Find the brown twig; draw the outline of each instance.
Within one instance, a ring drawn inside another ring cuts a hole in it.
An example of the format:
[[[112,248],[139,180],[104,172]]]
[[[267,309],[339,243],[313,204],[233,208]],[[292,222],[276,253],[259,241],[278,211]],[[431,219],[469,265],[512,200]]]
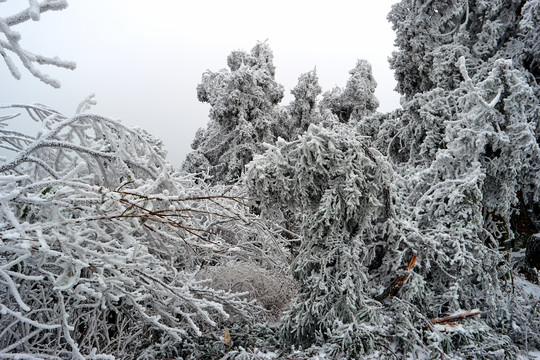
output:
[[[401,288],[408,277],[408,274],[404,274],[396,279],[390,286],[386,288],[384,292],[374,298],[376,299],[374,300],[381,301],[390,296],[395,296]],[[413,254],[408,264],[404,270],[408,271],[412,269],[416,262],[417,258],[416,254]]]

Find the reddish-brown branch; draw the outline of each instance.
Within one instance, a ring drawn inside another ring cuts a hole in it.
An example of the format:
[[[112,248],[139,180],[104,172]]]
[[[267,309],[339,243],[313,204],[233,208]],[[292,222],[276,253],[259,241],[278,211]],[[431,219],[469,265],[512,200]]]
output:
[[[375,297],[375,300],[381,301],[390,296],[394,296],[401,288],[408,277],[408,274],[404,274],[396,279],[383,293]],[[417,257],[414,253],[404,270],[408,271],[412,269],[416,263]]]
[[[187,197],[183,198],[170,196],[171,197],[156,197],[158,196],[151,197],[144,195],[128,191],[121,191],[119,187],[119,189],[107,189],[111,192],[117,193],[121,195],[127,195],[141,198],[150,201],[167,201],[176,202],[193,201],[212,200],[221,199],[236,202],[245,206],[242,200],[249,200],[245,197],[225,195],[229,190],[226,191],[220,195],[206,195]]]
[[[471,309],[460,313],[444,317],[438,318],[430,319],[431,324],[445,324],[463,320],[469,317],[476,316],[480,315],[481,313],[479,309]]]
[[[136,208],[147,213],[152,216],[167,217],[175,217],[188,219],[193,218],[193,216],[181,215],[182,212],[188,213],[189,212],[197,214],[203,214],[212,215],[237,221],[241,220],[241,217],[237,214],[232,213],[230,210],[217,203],[216,204],[231,212],[233,215],[228,215],[221,213],[203,210],[194,209],[190,208],[186,209],[164,210],[158,210],[154,211],[146,208],[123,198],[119,200],[120,202],[128,205],[128,208],[125,209],[121,216],[122,216],[130,210]],[[208,201],[214,202],[212,199]]]

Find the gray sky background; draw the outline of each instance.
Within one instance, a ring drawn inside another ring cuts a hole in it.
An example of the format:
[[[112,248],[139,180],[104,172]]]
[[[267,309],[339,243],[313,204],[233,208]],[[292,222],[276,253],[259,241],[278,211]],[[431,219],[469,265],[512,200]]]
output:
[[[394,34],[386,17],[395,0],[335,0],[331,1],[287,0],[259,1],[251,0],[211,0],[203,1],[163,0],[146,1],[106,0],[70,0],[67,10],[43,13],[39,22],[29,21],[12,28],[22,34],[22,47],[32,52],[77,62],[75,71],[45,67],[40,69],[63,83],[61,89],[54,89],[34,78],[16,61],[23,77],[18,81],[12,78],[4,63],[0,61],[0,103],[41,103],[57,109],[66,115],[72,115],[80,102],[91,93],[95,93],[98,104],[89,111],[120,120],[125,124],[142,127],[163,140],[168,151],[168,160],[178,167],[189,150],[191,142],[197,129],[206,126],[209,106],[198,102],[195,89],[207,69],[215,71],[226,67],[226,57],[231,51],[240,49],[248,51],[259,41],[267,40],[274,53],[277,81],[285,86],[286,94],[282,104],[288,104],[292,98],[290,91],[296,84],[299,75],[316,67],[323,93],[337,86],[343,87],[349,77],[348,72],[360,58],[370,61],[378,85],[376,93],[380,103],[379,111],[386,112],[399,107],[399,95],[393,91],[396,84],[387,61],[393,50]],[[9,0],[0,4],[0,17],[11,15],[28,5],[26,0]]]

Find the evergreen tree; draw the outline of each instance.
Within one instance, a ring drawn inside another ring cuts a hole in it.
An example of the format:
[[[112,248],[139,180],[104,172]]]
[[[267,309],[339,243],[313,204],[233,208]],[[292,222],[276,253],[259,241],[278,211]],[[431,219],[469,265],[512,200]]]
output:
[[[426,3],[404,1],[394,6],[390,15],[398,34],[397,43],[401,49],[390,59],[398,80],[398,88],[405,98],[403,109],[383,121],[373,143],[390,157],[398,173],[398,202],[421,234],[431,245],[418,254],[421,262],[416,270],[425,278],[425,299],[415,305],[433,316],[441,316],[444,312],[473,307],[481,308],[487,313],[480,322],[466,328],[465,334],[481,339],[474,349],[479,352],[490,342],[504,348],[508,343],[522,344],[527,334],[538,334],[538,316],[521,288],[514,288],[511,295],[501,280],[513,271],[499,250],[501,243],[505,246],[520,232],[533,202],[538,200],[540,154],[538,145],[539,99],[534,66],[523,60],[536,47],[530,43],[538,34],[537,22],[531,20],[531,14],[537,11],[538,2],[454,2],[450,4],[434,1]],[[535,335],[525,340],[538,346],[539,338]],[[462,338],[453,345],[465,346]],[[493,332],[478,331],[489,327]]]
[[[450,311],[475,307],[485,311],[481,326],[488,326],[495,330],[494,334],[485,333],[481,335],[488,343],[493,334],[498,338],[497,342],[521,344],[526,333],[538,333],[538,314],[529,310],[533,305],[519,289],[512,289],[512,295],[501,280],[510,273],[512,265],[503,260],[504,253],[497,250],[514,236],[510,224],[512,215],[523,200],[522,193],[534,196],[540,182],[537,171],[540,154],[532,129],[532,119],[537,118],[538,107],[532,90],[509,61],[499,60],[485,81],[475,83],[469,78],[462,58],[458,64],[465,79],[461,87],[442,98],[425,105],[426,109],[438,109],[452,117],[442,122],[444,130],[438,149],[433,148],[431,161],[409,162],[403,171],[407,191],[403,191],[406,206],[411,206],[413,213],[412,218],[425,238],[431,238],[445,256],[428,251],[423,252],[424,257],[432,258],[430,277],[433,283],[427,288],[435,292],[427,298],[432,308],[449,306]],[[454,113],[441,104],[455,104]],[[538,345],[539,337],[533,336],[527,340]],[[480,328],[471,326],[467,331],[474,334]],[[421,96],[433,95],[439,91],[433,90]],[[429,141],[433,145],[435,132]],[[418,145],[426,145],[419,138]],[[520,325],[511,327],[512,322]],[[504,339],[508,335],[512,339]]]
[[[350,71],[351,76],[348,81],[344,90],[337,87],[331,91],[324,94],[321,103],[321,107],[329,110],[338,117],[339,121],[345,123],[352,119],[358,120],[375,112],[379,105],[379,103],[374,94],[377,85],[372,75],[371,64],[365,60],[358,60],[355,68]]]
[[[380,348],[384,343],[376,343],[383,336],[393,336],[403,354],[426,344],[434,356],[448,354],[502,354],[510,358],[525,341],[534,347],[540,344],[538,314],[522,287],[506,288],[504,279],[513,271],[499,248],[500,232],[506,232],[505,239],[512,237],[510,222],[517,205],[525,198],[537,198],[540,179],[537,172],[540,155],[537,142],[538,116],[537,86],[522,63],[498,59],[497,46],[489,45],[486,35],[474,43],[445,43],[445,37],[460,31],[458,7],[453,10],[435,2],[424,3],[412,12],[405,1],[395,7],[392,16],[405,15],[402,32],[410,35],[410,21],[420,21],[427,29],[441,23],[439,36],[432,36],[427,44],[430,57],[410,47],[395,55],[394,62],[406,101],[403,109],[384,119],[378,132],[366,122],[374,119],[361,112],[364,96],[355,97],[350,94],[370,94],[370,81],[355,89],[355,73],[345,90],[337,89],[325,94],[321,105],[346,122],[354,116],[359,120],[358,129],[369,129],[375,143],[396,165],[396,181],[391,186],[390,176],[380,176],[386,167],[381,157],[377,172],[367,160],[374,150],[354,155],[351,162],[348,155],[367,147],[356,140],[344,140],[336,134],[350,127],[334,126],[332,131],[313,127],[296,142],[280,142],[250,164],[246,180],[251,192],[264,206],[289,206],[303,215],[301,249],[293,264],[293,275],[299,283],[298,297],[282,323],[282,338],[286,343],[304,346],[321,345],[331,349],[337,344],[343,354],[354,355],[373,346]],[[382,205],[374,210],[362,203],[356,208],[347,196],[352,187],[342,178],[359,178],[357,161],[364,166],[360,171],[371,180],[356,188],[359,199],[373,195],[380,202],[390,204],[388,190],[395,185],[396,195],[393,216],[385,217]],[[482,317],[462,324],[458,332],[453,333],[452,325],[429,325],[421,331],[415,323],[426,319],[437,319],[449,314],[477,314],[476,307],[486,313]],[[399,270],[413,254],[418,260],[415,268],[393,286],[384,287]],[[476,3],[462,13],[474,23],[488,7],[478,8]],[[425,33],[419,30],[420,36],[409,39],[413,45],[421,48]],[[369,336],[366,327],[377,324],[375,339]],[[488,33],[495,25],[488,22],[481,31]],[[483,51],[487,54],[493,50],[491,57],[473,57]],[[359,110],[355,113],[347,103],[346,98]],[[385,308],[377,308],[375,300],[381,302]],[[361,221],[369,217],[369,228]],[[414,16],[431,9],[421,17]]]
[[[401,233],[391,206],[390,189],[392,171],[389,165],[378,152],[363,145],[359,139],[350,136],[350,129],[330,130],[311,125],[306,133],[297,140],[290,142],[280,140],[263,155],[257,156],[247,169],[246,182],[251,194],[260,201],[263,209],[279,206],[287,207],[302,214],[302,241],[299,253],[292,265],[293,276],[298,283],[298,295],[290,311],[282,321],[281,337],[286,344],[307,347],[317,344],[335,343],[338,351],[353,355],[365,352],[374,346],[379,330],[372,327],[383,323],[377,304],[373,299],[382,288],[385,281],[390,282],[389,275],[398,269],[404,256],[404,237]],[[383,262],[381,255],[383,250],[389,254]]]
[[[290,91],[294,95],[294,99],[289,106],[289,110],[291,118],[289,124],[290,128],[287,134],[283,134],[281,137],[287,140],[295,140],[297,136],[305,132],[311,123],[318,124],[323,120],[319,110],[317,97],[321,94],[322,90],[318,82],[316,70],[315,69],[307,73],[300,75],[297,86]]]
[[[398,82],[397,90],[409,100],[415,94],[431,90],[438,87],[449,90],[457,88],[462,80],[456,61],[463,55],[467,60],[471,77],[485,78],[497,59],[513,59],[515,69],[527,71],[527,81],[533,86],[534,79],[538,79],[540,74],[537,61],[539,24],[538,19],[538,1],[532,0],[475,1],[463,0],[449,2],[443,1],[420,2],[412,0],[403,0],[393,6],[388,18],[392,23],[397,36],[395,43],[399,50],[393,53],[390,62]]]
[[[234,51],[228,56],[227,61],[230,70],[223,69],[217,72],[207,71],[197,89],[198,100],[211,104],[210,119],[207,129],[198,131],[191,147],[195,150],[188,155],[182,167],[187,171],[193,173],[201,172],[210,175],[210,183],[231,183],[237,181],[243,171],[245,165],[251,161],[254,154],[263,152],[263,142],[275,142],[275,132],[280,132],[280,124],[287,116],[284,110],[276,107],[283,96],[283,87],[274,81],[275,71],[272,52],[266,43],[258,43],[250,52]]]
[[[538,52],[537,38],[540,28],[535,16],[538,12],[538,1],[471,2],[467,1],[454,2],[449,6],[436,1],[423,4],[403,0],[394,6],[389,16],[397,33],[396,43],[400,49],[390,60],[395,71],[399,89],[406,99],[402,113],[382,126],[379,139],[390,155],[399,162],[417,166],[430,166],[440,150],[448,146],[448,132],[456,123],[465,124],[461,120],[469,110],[464,103],[472,104],[468,93],[481,104],[482,114],[476,113],[476,118],[485,120],[475,123],[476,130],[466,130],[480,134],[478,142],[485,141],[483,169],[489,173],[496,168],[503,168],[502,158],[526,158],[525,165],[516,176],[504,176],[498,169],[496,174],[490,174],[484,187],[486,226],[492,228],[491,222],[502,222],[504,230],[502,240],[511,239],[513,235],[510,230],[531,233],[535,231],[533,222],[529,218],[529,210],[537,209],[535,189],[537,180],[533,175],[538,167],[537,151],[539,136],[538,104],[540,100],[540,88],[537,82],[539,69],[530,55]],[[513,145],[501,156],[503,142],[494,141],[501,135],[495,135],[484,141],[486,133],[504,134]],[[501,215],[494,215],[490,202],[499,202],[497,206],[506,208]],[[495,131],[489,117],[504,116],[504,122],[496,121]],[[487,192],[496,193],[503,190],[503,202],[493,200],[500,194],[488,196]],[[490,102],[496,105],[491,115],[487,114]],[[527,136],[518,142],[516,131]],[[530,136],[536,139],[536,145],[528,143]],[[482,84],[481,91],[471,84]],[[515,178],[522,184],[517,187]],[[511,194],[511,202],[505,193]],[[511,64],[500,60],[511,60]],[[504,165],[511,169],[515,166]]]

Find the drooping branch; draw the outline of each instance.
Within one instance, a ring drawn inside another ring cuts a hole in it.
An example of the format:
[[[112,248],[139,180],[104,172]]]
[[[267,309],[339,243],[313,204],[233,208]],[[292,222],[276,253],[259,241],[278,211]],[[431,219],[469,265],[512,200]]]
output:
[[[26,141],[10,160],[1,159],[0,184],[0,263],[6,262],[0,269],[0,313],[0,341],[0,356],[11,358],[23,351],[33,358],[47,357],[53,350],[71,358],[87,357],[93,348],[104,353],[113,353],[112,347],[132,348],[130,340],[153,327],[173,337],[180,338],[197,334],[234,314],[247,321],[263,312],[259,306],[232,290],[208,287],[209,281],[197,277],[201,267],[238,260],[274,268],[278,253],[284,259],[279,241],[269,240],[249,211],[244,193],[237,187],[210,187],[197,181],[194,176],[175,172],[163,157],[158,140],[147,133],[126,127],[116,121],[95,115],[81,113],[69,118],[41,105],[16,105],[9,108],[26,109],[31,119],[43,125],[36,137],[17,136]],[[9,143],[12,138],[0,136],[0,145]],[[106,321],[109,315],[119,318],[113,323]],[[91,358],[106,358],[104,354],[96,354]],[[88,98],[77,111],[84,111]],[[97,334],[105,334],[104,342]]]

